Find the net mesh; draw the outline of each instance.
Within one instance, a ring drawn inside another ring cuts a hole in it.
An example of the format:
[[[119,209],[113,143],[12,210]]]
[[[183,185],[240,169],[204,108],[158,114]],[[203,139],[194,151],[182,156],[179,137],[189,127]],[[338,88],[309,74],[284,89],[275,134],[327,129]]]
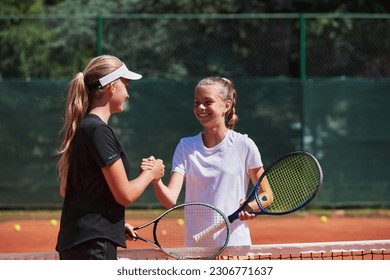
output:
[[[324,242],[308,243],[275,244],[232,247],[228,247],[216,258],[219,260],[390,260],[390,240],[365,240],[361,241]],[[160,250],[154,248],[152,249],[138,249],[118,250],[118,259],[143,260],[170,260],[175,259]],[[54,260],[58,259],[58,253],[19,253],[15,254],[0,254],[0,260]]]
[[[235,248],[227,248],[219,257],[220,259],[235,260],[319,260],[390,260],[390,240],[360,241],[338,242],[303,243],[289,244],[256,245],[254,246]]]

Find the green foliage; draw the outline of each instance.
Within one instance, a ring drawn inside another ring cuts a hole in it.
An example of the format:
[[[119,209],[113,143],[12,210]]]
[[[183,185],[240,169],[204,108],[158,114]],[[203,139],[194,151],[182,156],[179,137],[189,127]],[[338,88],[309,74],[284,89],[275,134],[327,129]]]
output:
[[[50,49],[49,44],[51,36],[51,32],[47,30],[43,24],[39,22],[31,22],[27,20],[13,25],[0,31],[0,52],[7,53],[7,56],[2,59],[0,66],[1,78],[12,78],[16,76],[27,79],[34,77],[47,77],[50,69],[47,62],[50,54]]]
[[[121,0],[117,1],[95,0],[59,0],[53,1],[31,0],[26,1],[4,0],[0,8],[0,78],[36,78],[69,79],[76,73],[83,70],[90,58],[99,54],[101,45],[103,52],[118,56],[133,68],[145,75],[173,78],[194,77],[209,75],[238,76],[281,76],[300,77],[300,27],[298,18],[279,18],[235,20],[205,18],[209,15],[249,14],[284,12],[385,12],[389,5],[382,1],[350,1],[322,0],[317,1],[301,0],[270,1],[204,0]],[[375,60],[378,66],[388,64],[383,44],[377,37],[387,38],[388,22],[377,23],[374,32],[355,24],[356,19],[346,18],[323,17],[306,21],[307,27],[306,45],[321,50],[325,53],[328,49],[337,48],[336,52],[322,62],[318,59],[319,53],[310,54],[307,50],[307,60],[317,60],[321,64],[334,60],[328,72],[349,75],[347,67],[357,69],[355,63],[360,63],[364,60]],[[373,49],[356,49],[365,39],[369,42]],[[352,58],[344,53],[358,53],[361,58]],[[336,71],[339,64],[346,64],[347,68]],[[195,13],[204,15],[198,18],[190,17]],[[97,33],[101,26],[102,34]],[[379,73],[386,73],[385,69]]]
[[[16,0],[2,0],[2,2],[0,8],[0,15],[22,16],[29,15],[42,15],[44,10],[44,8],[42,0],[26,0],[22,1]]]
[[[0,78],[8,78],[19,77],[28,79],[32,77],[39,77],[46,76],[48,72],[47,60],[50,53],[49,43],[51,39],[51,33],[41,21],[10,17],[6,20],[0,21],[0,53],[7,54],[2,59],[0,65]],[[2,3],[0,10],[3,15],[16,16],[38,16],[43,14],[44,7],[41,0],[19,1],[7,0]],[[43,67],[36,67],[40,65]]]

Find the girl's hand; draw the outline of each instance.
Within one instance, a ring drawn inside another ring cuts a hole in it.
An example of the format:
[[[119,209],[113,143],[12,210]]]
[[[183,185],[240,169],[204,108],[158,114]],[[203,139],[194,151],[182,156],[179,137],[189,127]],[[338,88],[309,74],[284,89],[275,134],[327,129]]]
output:
[[[144,171],[151,170],[153,167],[155,159],[153,156],[148,157],[150,158],[143,158],[141,162],[140,163],[139,169],[140,173]]]
[[[140,164],[140,172],[143,172],[148,171],[152,172],[153,177],[153,181],[157,181],[161,179],[164,176],[165,172],[165,165],[164,165],[162,160],[160,159],[156,159],[152,156],[150,156],[150,157],[146,159],[142,159],[141,163]]]
[[[133,226],[127,223],[125,223],[125,230],[126,240],[134,241],[139,240],[136,238],[137,234],[136,231],[135,231]]]
[[[251,220],[257,216],[254,214],[248,213],[253,211],[253,209],[248,205],[247,205],[244,210],[239,213],[239,220],[243,221],[244,220]],[[245,201],[245,199],[241,199],[240,201],[240,205],[242,205]]]
[[[243,221],[244,220],[251,220],[257,216],[254,214],[252,214],[246,211],[241,211],[239,214],[239,220]]]

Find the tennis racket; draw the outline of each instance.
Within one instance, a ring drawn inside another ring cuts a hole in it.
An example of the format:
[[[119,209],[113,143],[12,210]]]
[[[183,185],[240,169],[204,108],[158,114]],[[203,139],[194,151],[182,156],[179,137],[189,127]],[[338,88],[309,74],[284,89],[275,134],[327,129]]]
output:
[[[323,181],[323,174],[320,164],[314,156],[306,152],[298,151],[286,155],[271,164],[263,173],[247,198],[237,210],[228,217],[230,224],[238,218],[240,212],[244,210],[256,215],[282,215],[294,212],[304,207],[318,194],[322,187]],[[196,242],[201,242],[204,238],[218,230],[222,224],[217,223],[194,235],[193,238]],[[252,208],[260,208],[257,211]]]
[[[132,236],[130,233],[126,232],[129,236],[134,237],[155,246],[176,259],[212,259],[221,253],[227,245],[229,240],[229,222],[222,212],[209,204],[193,202],[178,205],[168,210],[153,220],[143,225],[133,228],[137,231],[137,236]],[[219,230],[209,234],[199,242],[195,242],[192,236],[195,234],[208,228],[215,224],[220,225]],[[153,228],[149,233],[150,239],[139,236],[138,232],[146,227]]]

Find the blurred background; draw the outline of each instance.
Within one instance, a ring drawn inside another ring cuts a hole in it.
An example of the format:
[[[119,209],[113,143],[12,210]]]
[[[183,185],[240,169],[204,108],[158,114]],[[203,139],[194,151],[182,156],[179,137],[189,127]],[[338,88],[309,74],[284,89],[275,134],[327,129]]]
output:
[[[60,209],[62,205],[56,172],[56,151],[60,144],[59,132],[62,126],[67,87],[74,74],[83,71],[90,58],[103,54],[112,54],[124,61],[130,69],[143,75],[143,79],[131,83],[129,87],[130,99],[125,112],[112,117],[111,124],[131,159],[133,179],[138,175],[138,164],[141,159],[150,155],[164,159],[166,167],[165,182],[169,177],[173,153],[180,138],[197,134],[202,130],[192,112],[194,87],[200,79],[211,75],[227,77],[233,81],[238,92],[237,110],[240,119],[235,130],[249,135],[258,146],[266,166],[284,154],[296,150],[305,150],[316,156],[323,167],[324,185],[320,194],[312,203],[311,207],[330,208],[390,208],[390,112],[390,2],[383,0],[318,1],[266,0],[223,1],[187,0],[174,1],[130,0],[111,1],[99,0],[1,0],[0,15],[0,209]],[[150,208],[161,207],[151,186],[131,208]]]

